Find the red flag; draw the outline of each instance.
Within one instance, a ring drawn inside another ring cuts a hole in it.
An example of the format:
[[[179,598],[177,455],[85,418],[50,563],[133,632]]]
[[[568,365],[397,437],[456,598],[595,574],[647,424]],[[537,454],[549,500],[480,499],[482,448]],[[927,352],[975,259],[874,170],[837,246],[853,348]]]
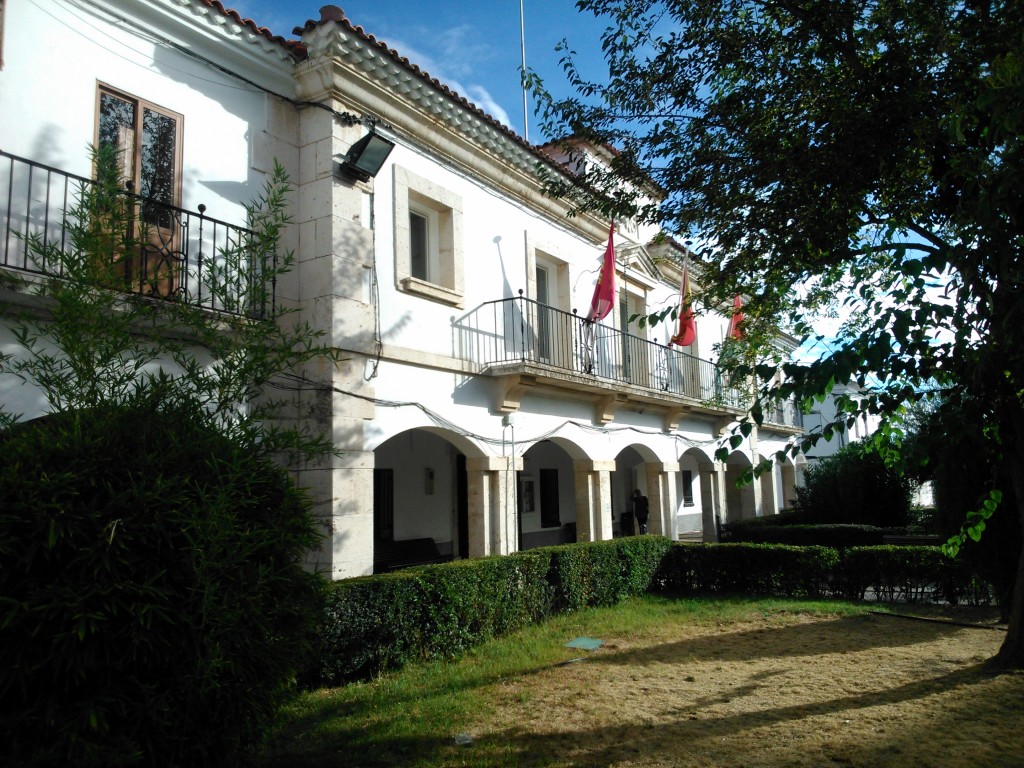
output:
[[[737,294],[734,299],[732,316],[730,322],[728,334],[728,338],[736,340],[740,340],[744,338],[742,326],[744,318],[742,311],[742,298]]]
[[[608,241],[601,270],[591,303],[591,307],[586,319],[591,322],[599,321],[608,315],[615,303],[615,253],[613,240],[614,228],[614,222],[611,222]]]
[[[690,290],[688,275],[688,267],[684,267],[684,273],[681,285],[681,304],[680,308],[678,332],[671,338],[669,343],[681,346],[690,346],[696,341],[696,329],[695,318],[691,303]]]

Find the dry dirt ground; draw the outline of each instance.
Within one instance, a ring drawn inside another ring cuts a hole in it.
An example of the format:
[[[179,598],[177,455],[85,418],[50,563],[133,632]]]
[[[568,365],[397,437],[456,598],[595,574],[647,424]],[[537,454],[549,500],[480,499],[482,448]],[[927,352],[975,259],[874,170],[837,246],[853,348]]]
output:
[[[665,627],[655,638],[605,638],[607,644],[580,660],[496,685],[497,714],[475,724],[471,735],[480,747],[489,742],[519,765],[614,766],[713,766],[717,768],[804,766],[948,768],[1024,766],[1024,673],[993,673],[982,663],[996,652],[1004,636],[1001,630],[869,614],[849,617],[783,615],[719,627]]]

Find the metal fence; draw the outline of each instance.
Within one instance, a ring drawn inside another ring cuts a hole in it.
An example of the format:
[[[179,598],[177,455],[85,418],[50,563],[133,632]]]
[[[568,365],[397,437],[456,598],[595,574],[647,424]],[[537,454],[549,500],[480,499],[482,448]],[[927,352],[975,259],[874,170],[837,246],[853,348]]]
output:
[[[743,407],[744,399],[741,390],[730,385],[724,373],[713,363],[600,323],[592,323],[579,316],[544,305],[521,296],[485,303],[456,322],[457,347],[462,358],[483,366],[530,361],[587,377],[593,377],[733,407]]]
[[[111,233],[109,250],[91,257],[102,259],[107,270],[124,290],[157,298],[178,301],[220,312],[254,317],[273,312],[275,297],[273,254],[262,254],[256,247],[257,239],[251,230],[206,216],[204,206],[193,212],[123,190],[116,193],[123,210],[129,210],[124,232]],[[57,249],[73,258],[90,258],[89,254],[76,254],[76,231],[82,223],[74,216],[87,192],[97,190],[96,181],[0,151],[0,266],[35,274],[64,276],[64,258],[52,258]]]

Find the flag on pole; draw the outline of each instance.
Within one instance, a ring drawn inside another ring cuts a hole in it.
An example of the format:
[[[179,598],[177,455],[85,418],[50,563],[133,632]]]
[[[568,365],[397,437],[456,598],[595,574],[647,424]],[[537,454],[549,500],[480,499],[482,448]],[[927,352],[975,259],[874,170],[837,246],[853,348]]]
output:
[[[690,346],[696,341],[696,328],[694,312],[692,308],[688,275],[688,267],[684,267],[684,272],[680,292],[681,300],[678,331],[671,339],[669,343],[679,346]]]
[[[734,297],[733,309],[728,332],[728,338],[736,340],[740,340],[744,338],[744,333],[742,327],[744,317],[742,313],[742,300],[739,294]]]
[[[614,230],[614,221],[610,226],[608,241],[600,274],[594,292],[589,313],[586,318],[588,322],[596,322],[607,316],[614,306],[615,300],[615,252],[613,240]]]

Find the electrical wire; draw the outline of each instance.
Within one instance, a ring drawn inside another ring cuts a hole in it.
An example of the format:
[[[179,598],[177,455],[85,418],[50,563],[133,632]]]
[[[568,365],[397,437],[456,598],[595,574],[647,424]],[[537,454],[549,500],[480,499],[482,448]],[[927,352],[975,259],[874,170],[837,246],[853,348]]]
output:
[[[372,114],[359,118],[347,112],[340,112],[323,103],[297,100],[268,88],[236,72],[169,39],[155,35],[147,28],[121,16],[113,16],[114,23],[131,28],[142,38],[175,51],[243,83],[255,90],[268,94],[299,108],[309,107],[321,109],[330,113],[338,120],[349,125],[370,123],[384,125],[380,118]],[[39,10],[95,46],[125,61],[148,71],[150,67],[97,42],[93,37],[89,37],[81,30],[69,24],[41,6],[34,0],[28,0]],[[179,73],[195,80],[237,90],[251,90],[244,88],[239,88],[220,81],[211,80],[164,62],[162,67]],[[91,28],[101,36],[109,39],[107,32],[94,25],[80,15],[68,10],[69,14],[78,19],[82,24]],[[118,44],[144,58],[150,57],[148,53],[138,50],[119,40]]]
[[[496,448],[505,446],[505,437],[495,438],[475,432],[452,421],[419,402],[413,401],[393,401],[346,390],[333,385],[325,385],[294,373],[285,373],[280,377],[293,381],[293,386],[274,381],[270,386],[287,391],[329,391],[362,400],[383,408],[414,408],[420,411],[437,426],[456,434]],[[631,432],[645,436],[670,437],[677,444],[700,449],[721,443],[719,439],[697,440],[675,433],[668,435],[663,431],[634,426],[607,427],[595,425],[567,418],[556,426],[543,433],[518,440],[519,444],[532,446],[557,435],[566,427],[574,427],[584,432],[605,436],[626,432]]]

